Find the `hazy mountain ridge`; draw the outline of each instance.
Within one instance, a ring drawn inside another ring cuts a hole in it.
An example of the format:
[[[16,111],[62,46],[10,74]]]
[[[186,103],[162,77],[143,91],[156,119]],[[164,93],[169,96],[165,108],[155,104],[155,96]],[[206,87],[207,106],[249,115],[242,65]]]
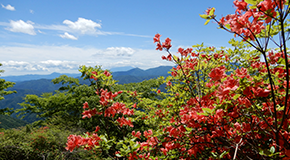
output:
[[[16,76],[8,76],[0,77],[1,78],[6,80],[7,81],[15,82],[26,81],[42,79],[53,79],[58,77],[62,75],[66,75],[70,77],[78,77],[82,75],[80,73],[76,74],[59,73],[53,72],[55,73],[52,73],[48,75],[42,75],[32,74]]]
[[[127,71],[135,68],[136,67],[129,66],[125,66],[123,67],[119,67],[111,68],[110,71],[113,72]]]
[[[130,70],[124,71],[120,71],[112,72],[114,79],[118,80],[118,76],[123,76],[119,79],[124,79],[124,76],[134,76],[135,78],[135,80],[137,76],[139,80],[143,79],[148,79],[145,77],[153,77],[164,76],[168,75],[168,71],[173,67],[171,66],[159,66],[159,67],[147,69],[148,70],[143,70],[139,68],[125,67],[126,68],[120,67],[119,68],[121,69],[115,68],[111,70],[121,70],[128,69]],[[16,82],[20,83],[19,82],[35,80],[44,79],[51,80],[58,77],[62,75],[67,75],[68,77],[72,77],[76,78],[81,76],[81,74],[79,73],[75,74],[65,73],[57,73],[55,72],[48,75],[30,75],[32,74],[27,75],[13,76],[8,76],[0,77],[1,78],[6,80],[7,81]],[[139,79],[141,78],[139,77],[143,77],[144,78]],[[133,69],[129,69],[130,68],[131,68]]]
[[[8,81],[12,81],[16,82],[13,88],[9,89],[17,91],[16,94],[7,95],[4,97],[5,99],[0,101],[0,109],[7,107],[17,109],[22,108],[18,103],[24,102],[24,97],[28,94],[34,94],[39,96],[43,93],[48,92],[52,92],[59,89],[61,86],[61,84],[52,84],[51,80],[60,76],[61,75],[66,75],[72,77],[79,78],[81,74],[69,74],[53,73],[49,75],[32,75],[14,76],[0,77]],[[147,80],[161,76],[168,76],[170,70],[173,66],[161,66],[159,67],[153,68],[145,70],[139,68],[135,68],[125,71],[113,72],[112,74],[115,80],[118,80],[119,84],[131,83],[142,82],[143,80]],[[24,119],[25,122],[19,124],[26,124],[27,122],[31,123],[35,118],[33,115],[26,117]],[[17,123],[22,121],[19,120],[15,121],[11,120],[8,121]],[[81,80],[81,83],[89,84],[89,82]],[[15,113],[11,117],[17,118]],[[7,127],[7,123],[6,125],[5,122],[2,122],[5,127]],[[13,125],[10,127],[20,126],[17,124]]]

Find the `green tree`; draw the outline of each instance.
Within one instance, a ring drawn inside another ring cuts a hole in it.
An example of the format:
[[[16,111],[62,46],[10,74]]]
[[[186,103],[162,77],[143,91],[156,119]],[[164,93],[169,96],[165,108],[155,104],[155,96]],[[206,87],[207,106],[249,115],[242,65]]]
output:
[[[16,91],[8,91],[7,89],[11,87],[14,87],[12,86],[16,83],[7,81],[3,80],[5,79],[0,79],[0,100],[3,100],[4,99],[4,95],[8,95],[14,93],[16,93]],[[14,109],[7,108],[3,108],[5,109],[0,109],[0,114],[10,114],[14,111],[11,111]],[[4,71],[5,70],[0,70],[0,73],[3,73]],[[1,62],[0,65],[1,66],[2,66]]]
[[[37,117],[44,119],[51,118],[55,116],[63,117],[60,123],[73,122],[73,125],[77,125],[81,118],[81,114],[83,110],[81,105],[86,101],[93,103],[98,100],[94,97],[95,93],[93,87],[88,85],[79,83],[79,79],[66,76],[67,75],[63,75],[52,80],[54,84],[62,83],[62,87],[61,87],[53,93],[44,93],[40,96],[34,95],[28,95],[24,98],[24,102],[19,104],[24,107],[15,111],[18,113],[20,113],[19,116],[26,116],[29,114],[33,113],[37,115]]]
[[[97,86],[103,85],[104,81],[96,81],[98,82],[91,81],[89,77],[90,73],[84,73],[93,68],[90,68],[83,72],[83,79],[81,80],[83,84],[81,84],[78,78],[69,77],[65,75],[59,77],[52,80],[53,84],[63,84],[60,88],[53,93],[45,93],[40,96],[34,95],[26,95],[24,102],[20,104],[23,108],[17,110],[20,116],[26,116],[33,113],[38,115],[36,116],[43,119],[51,118],[55,116],[63,118],[60,123],[64,123],[68,122],[76,126],[80,125],[88,129],[95,127],[93,124],[88,125],[85,120],[81,121],[81,114],[83,111],[82,105],[87,101],[91,106],[95,106],[99,104],[99,99],[96,95]],[[146,80],[142,82],[138,83],[133,83],[121,85],[122,84],[115,84],[116,81],[114,81],[111,77],[110,81],[115,85],[109,85],[111,86],[106,88],[111,91],[115,91],[122,90],[127,93],[128,92],[132,93],[135,91],[139,93],[143,97],[152,98],[156,96],[156,93],[152,92],[150,88],[158,88],[163,81],[161,78],[157,79]],[[131,99],[124,95],[120,95],[117,99],[121,102],[127,103],[127,105],[133,105],[132,99]],[[94,68],[100,72],[103,71],[98,67]]]
[[[118,95],[114,100],[122,103],[129,108],[135,105],[138,105],[140,99],[145,98],[156,100],[158,99],[156,92],[163,82],[163,78],[147,80],[139,83],[133,83],[121,85],[116,83],[116,82],[108,71],[104,71],[99,67],[86,67],[84,66],[79,69],[82,74],[83,80],[85,80],[86,84],[80,84],[79,79],[70,77],[64,75],[51,81],[56,84],[60,83],[63,85],[54,93],[45,93],[40,96],[32,95],[27,95],[24,102],[20,104],[24,108],[17,110],[20,114],[25,116],[29,113],[35,113],[40,117],[45,119],[45,121],[55,125],[68,126],[72,126],[85,129],[85,131],[94,131],[96,126],[100,126],[103,129],[98,132],[102,140],[101,148],[102,152],[98,152],[98,155],[102,157],[109,157],[115,154],[117,150],[127,143],[126,139],[130,141],[132,129],[128,126],[122,127],[115,121],[123,116],[117,113],[115,117],[108,117],[100,115],[96,115],[90,119],[86,118],[82,119],[81,115],[84,110],[83,106],[84,106],[85,101],[91,109],[96,108],[98,112],[103,112],[104,114],[106,108],[100,104],[101,99],[99,95],[102,90],[107,90],[107,93],[121,90],[124,92]],[[141,109],[136,111],[134,116],[130,118],[134,124],[136,130],[147,130],[152,127],[143,123],[140,119],[146,114]],[[109,101],[108,107],[113,104],[113,101]],[[153,88],[155,92],[151,92]]]

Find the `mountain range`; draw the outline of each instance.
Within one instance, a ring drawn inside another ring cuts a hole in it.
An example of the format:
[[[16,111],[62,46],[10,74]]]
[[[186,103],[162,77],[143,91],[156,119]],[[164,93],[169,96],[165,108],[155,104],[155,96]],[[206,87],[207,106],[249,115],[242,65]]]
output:
[[[140,82],[143,80],[153,77],[163,76],[167,76],[168,75],[168,71],[173,67],[171,66],[161,66],[154,68],[143,70],[139,68],[134,68],[130,66],[125,66],[127,67],[123,67],[113,68],[110,70],[115,80],[121,80],[120,84],[127,83],[131,83],[131,81],[129,80],[124,80],[127,78],[132,80],[132,82]],[[37,75],[32,74],[16,76],[5,76],[0,78],[7,80],[5,81],[17,82],[34,80],[45,79],[53,79],[65,74],[69,77],[79,78],[82,75],[79,73],[75,74],[67,73],[57,73],[55,72],[48,75]]]
[[[18,109],[22,107],[18,103],[24,102],[24,97],[28,94],[34,94],[39,96],[43,93],[48,92],[52,92],[59,89],[61,86],[61,84],[52,84],[51,80],[58,77],[63,74],[59,73],[54,73],[47,75],[32,75],[12,76],[0,77],[8,81],[12,81],[16,83],[10,90],[14,90],[18,93],[4,96],[5,99],[0,101],[0,109],[5,108],[11,108]],[[169,72],[172,68],[172,66],[161,66],[159,67],[153,68],[145,70],[138,68],[133,68],[126,71],[118,71],[112,72],[113,78],[118,81],[118,84],[133,83],[142,82],[143,80],[147,80],[161,76],[167,77],[169,74]],[[12,114],[12,117],[5,116],[6,122],[2,122],[2,126],[0,123],[0,128],[6,128],[24,125],[33,122],[36,118],[32,116],[28,116],[24,118],[24,122],[20,122],[20,120],[16,120],[12,118],[17,118],[16,114]],[[80,78],[81,74],[64,74],[71,77]],[[0,119],[5,118],[0,114]],[[14,124],[19,122],[19,125]],[[114,69],[117,70],[119,69]]]

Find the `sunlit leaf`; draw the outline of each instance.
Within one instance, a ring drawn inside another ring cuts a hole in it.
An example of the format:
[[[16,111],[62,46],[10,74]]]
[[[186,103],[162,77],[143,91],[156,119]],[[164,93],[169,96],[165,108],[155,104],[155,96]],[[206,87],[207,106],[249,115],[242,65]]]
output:
[[[256,5],[257,4],[257,0],[245,0],[245,2],[249,4]]]
[[[215,11],[215,8],[211,8],[210,13],[209,11],[209,16],[213,16]]]
[[[270,149],[270,151],[273,155],[275,152],[275,147],[273,145]]]
[[[210,22],[210,19],[209,19],[203,24],[206,25]]]
[[[208,19],[209,15],[203,14],[204,15],[199,14],[201,18],[206,19]]]

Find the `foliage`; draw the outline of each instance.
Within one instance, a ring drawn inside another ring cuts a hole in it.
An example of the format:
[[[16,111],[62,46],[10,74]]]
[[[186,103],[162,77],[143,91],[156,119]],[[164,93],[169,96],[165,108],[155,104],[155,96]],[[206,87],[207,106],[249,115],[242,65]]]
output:
[[[47,125],[43,127],[34,127],[28,124],[26,127],[22,127],[18,129],[13,129],[1,130],[0,135],[0,159],[31,159],[40,160],[45,159],[52,160],[75,159],[75,160],[80,159],[97,159],[93,152],[80,150],[80,151],[69,152],[65,150],[66,137],[70,134],[81,134],[82,130],[78,130],[71,128],[67,126],[66,127],[62,125],[57,126],[49,124],[45,124]]]
[[[3,80],[5,79],[0,79],[0,100],[3,100],[4,99],[4,95],[8,95],[13,93],[17,93],[14,91],[8,91],[7,88],[13,87],[13,86],[15,83],[7,81]],[[12,109],[8,108],[3,108],[5,109],[0,109],[0,114],[10,114],[12,113]],[[0,73],[4,72],[4,70],[0,70]],[[1,66],[2,66],[1,62],[0,65]]]
[[[84,113],[83,111],[83,118],[89,118],[90,122],[96,124],[96,130],[92,133],[86,133],[85,137],[73,135],[68,136],[67,149],[71,151],[83,145],[87,149],[93,149],[99,157],[107,158],[111,159],[116,157],[115,153],[120,150],[128,154],[137,149],[139,145],[135,144],[134,139],[132,141],[132,128],[133,126],[142,130],[151,128],[151,126],[144,124],[140,119],[146,114],[142,111],[142,107],[137,110],[133,111],[137,106],[138,99],[144,98],[153,99],[156,97],[156,92],[152,92],[151,88],[157,89],[163,81],[162,78],[145,81],[138,83],[132,83],[124,85],[116,85],[110,73],[102,70],[98,67],[95,68],[82,66],[80,70],[84,79],[90,79],[96,93],[93,95],[99,99],[93,103],[87,102],[83,104]],[[123,91],[116,92],[114,91],[121,89]]]
[[[61,85],[55,85],[50,81],[52,80],[40,79],[41,80],[36,80],[28,81],[18,82],[13,86],[13,90],[14,90],[18,93],[16,94],[5,95],[5,99],[0,101],[0,109],[7,108],[12,108],[15,110],[21,108],[21,106],[17,103],[21,103],[24,102],[24,98],[27,94],[31,94],[39,96],[40,95],[45,92],[53,92],[53,91],[58,89]],[[35,117],[37,116],[35,114],[31,114],[26,116],[21,120],[28,122],[29,123],[31,123],[40,119]],[[17,114],[15,113],[14,113],[10,115],[12,116],[10,117],[17,118]],[[2,124],[4,123],[6,122],[2,122]]]
[[[11,76],[10,78],[5,77],[5,80],[10,79],[17,81],[17,83],[13,86],[13,90],[14,90],[18,93],[16,94],[5,95],[5,99],[0,101],[0,109],[7,108],[12,108],[15,110],[22,108],[22,106],[18,104],[25,102],[24,101],[24,97],[29,94],[30,95],[36,95],[39,97],[44,93],[49,92],[53,92],[54,94],[54,91],[59,89],[62,85],[61,83],[57,84],[55,84],[49,79],[30,80],[24,81],[20,81],[21,77],[25,79],[25,76]],[[166,73],[172,68],[169,66],[162,66],[160,67],[154,68],[142,71],[147,74],[140,76],[136,76],[133,71],[114,72],[113,75],[114,79],[119,81],[116,83],[120,84],[137,82],[141,82],[147,79],[148,80],[152,78],[155,78],[162,75],[166,76],[167,74]],[[32,113],[33,114],[25,114],[25,115],[22,120],[28,122],[28,123],[32,123],[41,119],[36,117],[36,114]],[[84,80],[79,77],[75,77],[78,78],[80,84],[85,84],[89,85],[91,81],[87,80]],[[13,112],[12,117],[17,118],[17,114]],[[74,74],[76,76],[81,74]],[[55,75],[59,75],[57,74],[52,74]],[[4,123],[6,122],[2,122],[2,124]],[[69,73],[68,76],[70,75]]]
[[[67,136],[67,141],[65,149],[78,156],[82,154],[88,158],[103,159],[236,159],[290,159],[290,121],[289,112],[290,108],[289,87],[289,57],[287,46],[289,27],[287,17],[290,10],[289,1],[281,0],[235,0],[236,13],[216,20],[215,8],[209,8],[201,17],[206,19],[205,25],[213,20],[223,29],[240,37],[244,41],[230,40],[231,48],[220,48],[210,47],[199,44],[186,49],[179,48],[177,54],[171,53],[171,39],[167,38],[161,43],[161,34],[156,34],[153,40],[157,45],[157,50],[166,51],[167,55],[163,55],[161,59],[173,62],[176,66],[172,68],[170,77],[122,85],[117,84],[110,72],[99,67],[91,67],[81,66],[80,71],[84,80],[90,79],[90,85],[81,85],[77,79],[64,76],[54,79],[53,83],[62,83],[62,87],[55,94],[49,93],[44,94],[40,97],[33,95],[28,95],[20,113],[35,113],[53,125],[36,129],[31,135],[25,134],[23,129],[15,131],[6,129],[0,136],[0,147],[0,153],[6,156],[20,155],[23,160],[30,156],[36,159],[40,157],[45,158],[51,156],[55,159],[62,157],[68,158],[69,153],[63,150],[64,140]],[[159,88],[162,83],[166,83],[166,91],[162,92]],[[270,41],[277,49],[268,49]],[[78,128],[76,132],[71,130],[70,126]],[[25,132],[30,133],[30,129],[28,125]],[[84,148],[87,152],[79,152]],[[11,152],[11,146],[15,151]]]
[[[131,134],[132,130],[127,127],[120,126],[119,122],[129,122],[117,113],[116,116],[110,117],[104,117],[96,115],[92,118],[88,119],[85,117],[89,115],[90,111],[86,110],[88,114],[84,114],[85,119],[81,119],[80,115],[85,108],[82,107],[85,101],[91,108],[104,105],[105,104],[101,104],[102,97],[97,96],[101,92],[110,94],[116,90],[123,90],[123,93],[115,97],[116,100],[124,104],[118,103],[122,108],[123,105],[134,106],[135,102],[139,98],[147,98],[153,100],[157,93],[150,90],[153,88],[157,89],[163,82],[163,78],[147,80],[139,83],[133,83],[122,85],[118,84],[113,80],[111,75],[108,71],[104,71],[97,67],[93,68],[84,66],[79,69],[83,74],[83,80],[90,80],[91,85],[84,84],[80,84],[78,79],[70,77],[64,75],[52,81],[56,84],[61,83],[62,85],[55,94],[49,93],[42,94],[41,96],[33,95],[27,95],[25,99],[25,103],[22,103],[23,108],[17,111],[22,114],[35,113],[40,117],[45,119],[45,121],[57,126],[60,125],[66,125],[84,128],[85,131],[93,131],[97,125],[103,128],[98,134],[101,134],[100,138],[108,141],[100,143],[107,149],[100,152],[98,152],[98,156],[105,157],[109,157],[115,153],[122,146],[124,139],[130,140],[130,138],[126,138],[127,135],[132,136]],[[139,128],[150,128],[140,121],[133,121],[133,117],[131,117],[135,126]],[[140,116],[139,114],[144,115],[143,111],[137,111],[136,117]],[[98,112],[103,112],[100,106]],[[101,90],[100,86],[101,86],[107,90]],[[56,116],[61,118],[56,119],[52,118]],[[88,137],[92,135],[88,134],[85,136]],[[125,112],[129,111],[124,108]],[[138,91],[138,97],[136,94]],[[112,104],[110,99],[110,104]],[[131,113],[124,113],[127,114]]]
[[[239,1],[235,0],[234,4],[237,8],[235,14],[222,17],[220,21],[216,20],[215,8],[210,8],[201,17],[206,19],[206,25],[211,19],[218,23],[219,27],[240,37],[246,43],[233,40],[229,42],[238,50],[224,49],[219,50],[213,47],[206,47],[201,44],[188,49],[178,48],[178,56],[171,53],[171,39],[166,38],[163,44],[160,40],[161,35],[156,34],[153,41],[157,43],[157,50],[164,50],[169,53],[161,59],[171,61],[178,66],[172,69],[171,76],[166,79],[167,93],[155,90],[159,95],[155,98],[138,97],[138,92],[132,93],[132,102],[137,105],[129,106],[121,111],[111,109],[120,103],[114,97],[119,96],[122,92],[114,93],[110,90],[113,83],[106,83],[102,86],[96,84],[97,96],[101,105],[91,107],[85,102],[83,116],[90,118],[95,116],[106,121],[109,117],[113,124],[120,124],[123,140],[117,141],[113,138],[107,138],[103,133],[107,130],[106,126],[97,128],[95,132],[85,137],[72,135],[68,138],[67,149],[72,150],[81,146],[91,150],[107,152],[109,158],[125,157],[131,159],[252,159],[289,159],[290,155],[289,132],[289,63],[288,58],[290,58],[286,45],[288,28],[287,18],[290,9],[288,1],[278,0]],[[99,75],[105,75],[90,69],[88,76],[92,79],[99,80]],[[271,40],[278,48],[270,50],[267,46]],[[115,157],[110,150],[114,143],[117,142]],[[134,122],[144,123],[146,127],[135,127]],[[122,122],[113,116],[117,114],[123,117]],[[254,50],[245,49],[245,43],[249,44]],[[277,36],[279,41],[274,41]],[[132,131],[131,136],[127,132]],[[126,115],[124,110],[128,111]]]
[[[6,115],[0,115],[0,128],[8,129],[11,128],[15,128],[19,127],[24,126],[28,123],[27,122],[14,118],[11,117]]]
[[[67,121],[73,121],[76,125],[79,121],[81,112],[82,112],[80,105],[85,101],[95,101],[94,97],[91,96],[94,95],[94,91],[91,86],[85,85],[80,85],[77,78],[68,77],[65,74],[51,81],[55,84],[61,83],[62,85],[59,90],[54,93],[44,93],[40,96],[34,95],[26,95],[25,102],[19,104],[24,107],[15,111],[20,113],[19,116],[23,115],[27,116],[27,115],[32,113],[36,114],[40,118],[49,118],[53,116],[58,116],[62,117]],[[75,118],[79,116],[79,119]]]

